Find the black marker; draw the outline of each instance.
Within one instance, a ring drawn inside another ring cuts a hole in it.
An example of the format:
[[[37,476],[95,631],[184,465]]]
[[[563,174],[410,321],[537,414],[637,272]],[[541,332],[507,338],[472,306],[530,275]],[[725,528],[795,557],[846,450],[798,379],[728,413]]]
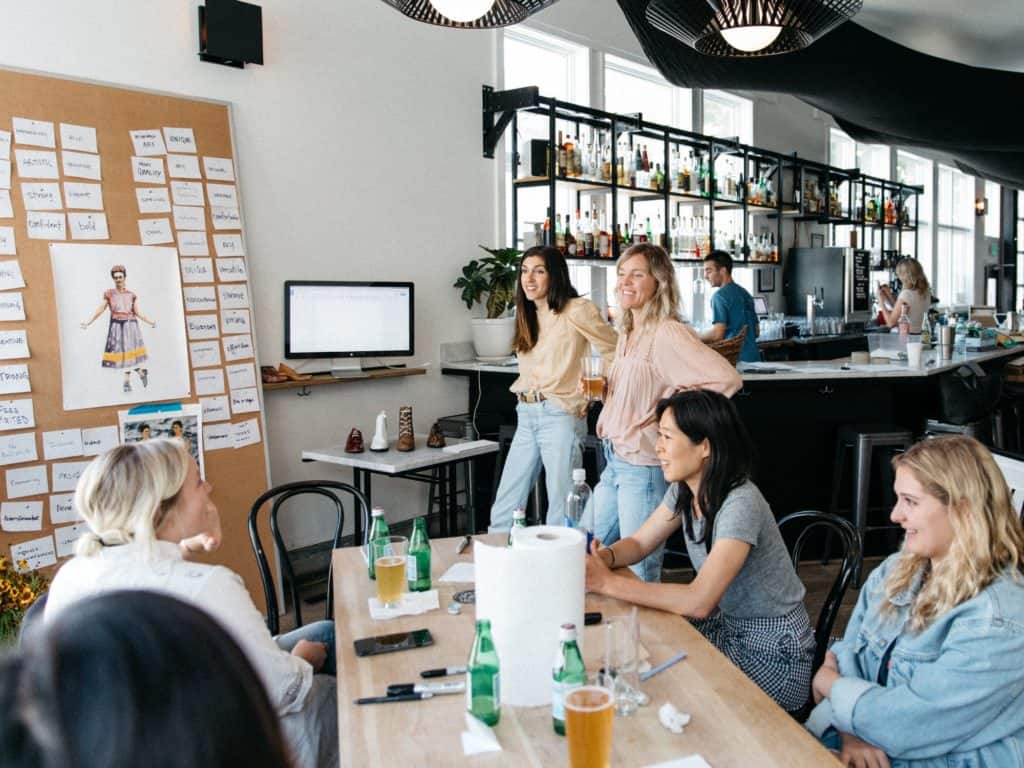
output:
[[[412,701],[432,698],[434,694],[425,692],[423,693],[411,693],[394,696],[383,696],[362,698],[354,700],[354,703],[358,705]]]

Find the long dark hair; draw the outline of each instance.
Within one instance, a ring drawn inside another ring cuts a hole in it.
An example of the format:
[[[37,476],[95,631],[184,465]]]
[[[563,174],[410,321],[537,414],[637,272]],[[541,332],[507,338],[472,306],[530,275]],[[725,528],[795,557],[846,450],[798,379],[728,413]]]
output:
[[[534,302],[527,299],[522,286],[521,272],[523,264],[528,257],[541,257],[544,261],[548,276],[548,292],[546,298],[548,306],[555,313],[561,312],[570,299],[578,297],[578,293],[570,281],[567,264],[561,252],[550,246],[537,246],[525,251],[520,262],[520,276],[516,284],[516,331],[512,347],[517,353],[528,352],[536,345],[539,334],[536,306]]]
[[[272,768],[290,765],[276,714],[253,667],[236,642],[215,621],[199,609],[167,595],[143,591],[114,591],[76,603],[34,634],[30,646],[0,660],[0,761],[7,768],[50,768],[92,765],[123,768],[145,764],[169,768],[226,768],[237,765]]]
[[[656,411],[659,421],[665,411],[670,410],[679,429],[695,444],[708,439],[710,452],[701,474],[697,501],[704,520],[703,534],[699,540],[693,534],[693,494],[686,482],[677,482],[678,494],[675,514],[682,515],[687,538],[710,547],[714,526],[715,515],[730,492],[745,482],[751,473],[754,461],[754,451],[751,439],[732,401],[723,395],[712,391],[696,389],[680,392],[659,402]]]

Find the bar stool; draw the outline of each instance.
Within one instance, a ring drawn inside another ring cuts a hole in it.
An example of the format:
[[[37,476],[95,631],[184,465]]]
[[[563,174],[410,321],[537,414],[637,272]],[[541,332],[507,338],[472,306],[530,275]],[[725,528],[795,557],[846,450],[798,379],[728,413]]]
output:
[[[932,437],[951,434],[958,434],[968,436],[990,445],[992,444],[993,426],[990,417],[987,416],[981,419],[963,424],[954,424],[935,419],[927,419],[924,437]]]
[[[880,424],[856,424],[842,426],[838,432],[830,511],[834,514],[838,514],[840,490],[845,467],[847,450],[852,449],[854,453],[851,482],[852,488],[852,520],[861,538],[862,546],[855,568],[853,585],[858,589],[861,583],[863,559],[863,542],[868,531],[892,529],[896,527],[892,525],[869,526],[867,522],[873,452],[877,449],[887,449],[893,451],[906,451],[914,442],[912,432],[896,425]],[[827,536],[824,562],[827,562],[832,538]]]

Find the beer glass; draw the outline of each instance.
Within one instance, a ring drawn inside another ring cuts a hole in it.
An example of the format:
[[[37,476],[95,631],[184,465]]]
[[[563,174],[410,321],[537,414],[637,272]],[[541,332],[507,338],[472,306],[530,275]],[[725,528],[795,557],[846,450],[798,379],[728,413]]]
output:
[[[370,544],[375,565],[377,595],[379,600],[385,608],[394,608],[398,607],[406,582],[406,570],[407,538],[403,536],[384,536],[373,540]]]
[[[604,366],[604,360],[599,356],[585,356],[582,363],[584,395],[589,402],[602,401],[605,387]]]
[[[609,618],[605,623],[605,682],[613,691],[615,712],[621,716],[634,715],[638,707],[639,695],[639,658],[638,623],[634,615]]]
[[[613,722],[613,694],[609,689],[596,686],[582,686],[565,694],[565,722],[570,768],[608,768],[610,764]]]

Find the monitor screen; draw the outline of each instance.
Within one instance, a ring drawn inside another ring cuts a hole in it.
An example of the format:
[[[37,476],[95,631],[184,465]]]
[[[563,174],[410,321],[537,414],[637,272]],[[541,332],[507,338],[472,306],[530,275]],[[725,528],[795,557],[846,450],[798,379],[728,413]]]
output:
[[[753,296],[754,305],[756,314],[760,316],[768,314],[768,304],[766,298],[763,296]]]
[[[285,358],[371,357],[376,356],[408,356],[414,354],[414,283],[408,282],[285,281]]]

